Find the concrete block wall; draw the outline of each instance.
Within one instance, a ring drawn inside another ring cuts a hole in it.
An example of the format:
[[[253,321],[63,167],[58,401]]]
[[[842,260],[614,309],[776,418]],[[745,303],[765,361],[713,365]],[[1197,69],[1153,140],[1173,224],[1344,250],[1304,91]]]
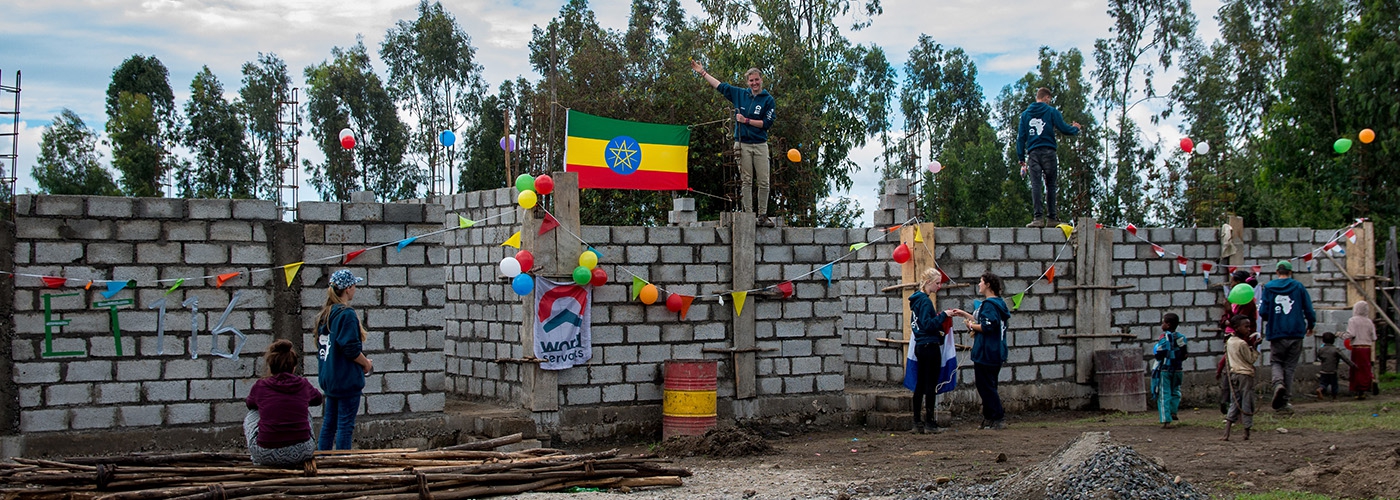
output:
[[[262,371],[261,354],[276,337],[277,315],[300,315],[306,331],[324,296],[326,277],[340,262],[312,262],[317,258],[441,228],[442,208],[418,205],[411,216],[386,205],[305,204],[302,215],[321,219],[305,224],[306,254],[284,262],[272,256],[301,247],[304,238],[274,239],[287,229],[274,202],[255,200],[206,200],[24,195],[16,198],[15,273],[69,278],[62,288],[48,288],[38,277],[18,276],[12,282],[15,293],[11,308],[14,333],[10,343],[21,432],[118,429],[150,426],[237,424],[247,410],[242,401]],[[367,389],[366,412],[384,414],[443,409],[441,287],[444,260],[439,238],[428,238],[398,254],[391,248],[367,252],[350,266],[370,279],[355,301],[372,332],[368,344],[377,372]],[[298,260],[306,261],[294,285],[303,289],[301,311],[274,310],[287,287],[282,269],[254,272]],[[121,344],[112,333],[110,311],[93,307],[107,289],[100,281],[87,288],[87,280],[136,280],[110,298],[135,301],[117,308]],[[247,336],[239,355],[229,360],[210,351],[233,352],[233,334],[209,335],[221,322]],[[76,294],[49,298],[54,318],[71,322],[55,330],[51,347],[45,340],[44,296]],[[314,338],[301,336],[308,375],[315,376]],[[219,288],[212,276],[231,272],[242,272]],[[157,336],[162,300],[164,304],[164,339]],[[198,349],[192,349],[191,320],[197,325]],[[280,338],[299,338],[293,323]],[[223,320],[225,309],[237,296],[237,304]],[[45,356],[46,351],[75,353],[67,356]],[[171,291],[176,278],[191,278]],[[183,303],[197,298],[197,311]]]

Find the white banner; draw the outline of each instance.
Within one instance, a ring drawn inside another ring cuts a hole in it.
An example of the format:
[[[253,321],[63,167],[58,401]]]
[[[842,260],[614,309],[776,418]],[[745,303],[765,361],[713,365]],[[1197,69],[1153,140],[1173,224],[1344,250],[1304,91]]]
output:
[[[540,368],[548,370],[561,370],[585,363],[591,358],[591,300],[592,288],[569,283],[557,283],[538,277],[535,288],[536,304],[536,320],[534,324],[534,353],[536,357],[544,360]]]

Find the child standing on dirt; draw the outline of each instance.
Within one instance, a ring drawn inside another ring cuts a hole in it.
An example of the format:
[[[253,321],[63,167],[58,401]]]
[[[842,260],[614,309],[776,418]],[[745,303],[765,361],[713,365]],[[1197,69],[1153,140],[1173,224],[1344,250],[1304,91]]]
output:
[[[1260,357],[1257,347],[1257,340],[1251,338],[1253,331],[1253,322],[1248,316],[1238,315],[1230,320],[1235,334],[1226,341],[1226,363],[1229,374],[1229,385],[1231,393],[1231,403],[1226,418],[1225,434],[1221,439],[1228,442],[1233,424],[1240,423],[1244,426],[1244,439],[1249,440],[1253,419],[1255,398],[1254,383],[1255,372],[1254,364]]]
[[[982,402],[984,419],[980,429],[1002,429],[1006,427],[1004,410],[998,392],[999,371],[1009,356],[1006,343],[1007,325],[1011,312],[1000,295],[1003,283],[998,275],[989,272],[983,274],[978,284],[978,292],[984,295],[984,299],[977,302],[973,313],[954,308],[951,314],[965,319],[967,327],[973,332],[974,340],[971,357],[974,364],[975,384]]]
[[[1351,367],[1349,388],[1357,399],[1364,399],[1367,391],[1371,390],[1373,381],[1372,364],[1372,348],[1377,338],[1375,326],[1371,318],[1371,312],[1369,304],[1365,301],[1357,301],[1353,307],[1353,315],[1349,320],[1346,332],[1343,337],[1351,341]]]
[[[1153,386],[1157,395],[1157,403],[1159,414],[1159,420],[1165,430],[1173,427],[1172,421],[1178,420],[1177,414],[1181,399],[1182,363],[1186,356],[1187,337],[1175,331],[1179,324],[1179,316],[1174,313],[1168,313],[1163,316],[1162,324],[1163,336],[1154,346],[1154,356],[1157,361],[1157,367],[1154,371]]]
[[[1319,399],[1323,398],[1325,394],[1330,394],[1332,400],[1336,400],[1339,391],[1338,376],[1339,361],[1355,368],[1354,364],[1343,355],[1342,351],[1335,346],[1336,335],[1332,332],[1324,332],[1321,337],[1324,345],[1318,349],[1316,355],[1321,367],[1319,373],[1319,386],[1316,392]]]
[[[264,362],[269,375],[256,381],[245,400],[249,411],[244,421],[245,438],[252,462],[257,465],[278,466],[297,466],[312,458],[316,448],[312,433],[309,406],[322,405],[323,396],[307,379],[295,373],[300,357],[289,340],[281,339],[270,345],[264,355]]]
[[[946,330],[951,327],[949,313],[937,311],[930,297],[940,289],[943,273],[931,267],[922,274],[919,290],[908,298],[912,316],[911,329],[914,341],[914,351],[918,366],[913,396],[914,433],[942,433],[945,429],[938,426],[935,409],[936,405],[937,384],[943,363],[942,352]],[[921,405],[925,408],[925,418],[921,420]]]

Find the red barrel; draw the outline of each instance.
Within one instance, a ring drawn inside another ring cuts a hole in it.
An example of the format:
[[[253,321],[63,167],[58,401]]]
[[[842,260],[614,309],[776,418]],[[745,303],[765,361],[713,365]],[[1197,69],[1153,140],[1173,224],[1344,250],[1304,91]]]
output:
[[[673,436],[700,435],[716,426],[717,416],[717,360],[667,360],[664,365],[663,416],[663,441]]]
[[[1098,383],[1099,403],[1100,409],[1139,412],[1147,410],[1147,389],[1144,382],[1145,369],[1144,354],[1141,348],[1098,350],[1093,353],[1095,377]]]

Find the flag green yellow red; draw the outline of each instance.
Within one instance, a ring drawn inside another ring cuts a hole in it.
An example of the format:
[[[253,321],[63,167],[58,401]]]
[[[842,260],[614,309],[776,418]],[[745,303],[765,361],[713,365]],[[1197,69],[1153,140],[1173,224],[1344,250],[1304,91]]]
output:
[[[690,131],[686,126],[653,124],[610,119],[568,110],[565,158],[566,171],[579,173],[579,188],[654,190],[688,190],[687,160]]]

